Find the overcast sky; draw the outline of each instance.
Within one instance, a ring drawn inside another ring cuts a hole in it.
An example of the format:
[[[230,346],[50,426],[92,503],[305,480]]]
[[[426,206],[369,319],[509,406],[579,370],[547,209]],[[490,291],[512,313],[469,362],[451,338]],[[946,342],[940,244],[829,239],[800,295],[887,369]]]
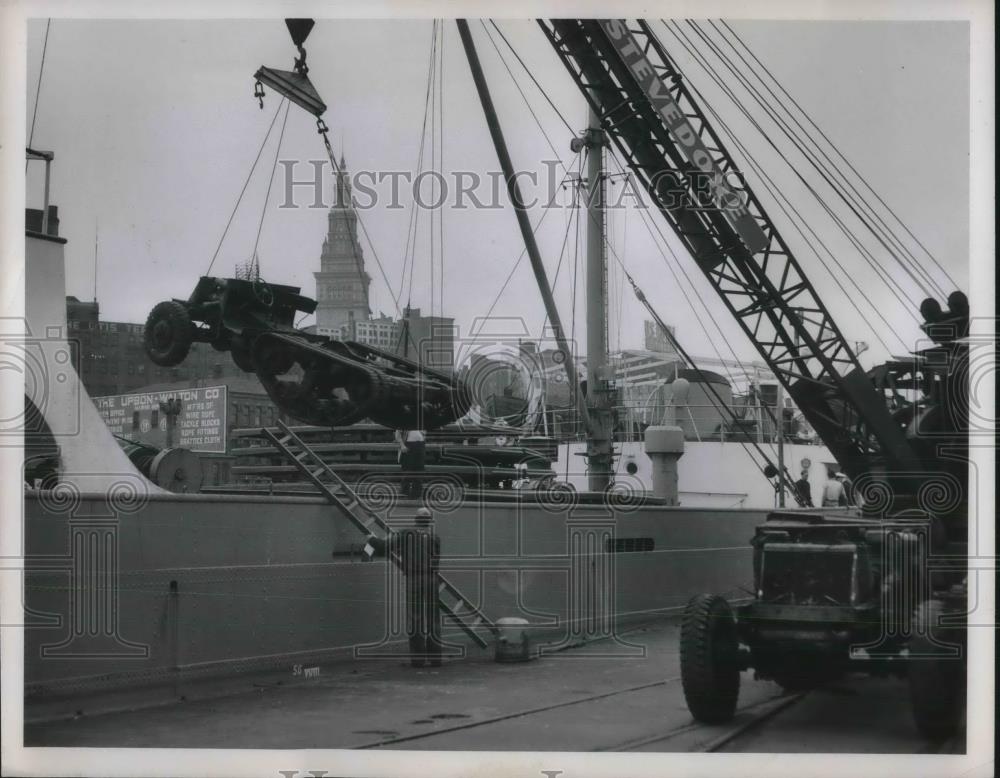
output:
[[[262,112],[252,97],[252,74],[262,64],[289,70],[295,53],[281,21],[108,21],[59,19],[52,22],[32,146],[56,152],[51,191],[67,246],[67,292],[86,300],[93,297],[95,230],[100,232],[97,296],[105,319],[140,322],[159,299],[186,297],[208,265],[279,99],[270,89]],[[735,30],[964,290],[968,285],[968,27],[962,22],[733,22]],[[331,140],[353,170],[416,170],[432,22],[319,20],[306,45],[312,81],[326,101]],[[873,328],[896,354],[920,337],[916,324],[777,155],[660,24],[656,27],[666,48],[845,266],[838,279],[856,278],[886,321],[852,294],[868,321],[859,316],[811,249],[745,166],[750,181],[849,338],[873,346],[861,361],[869,365],[886,357]],[[444,211],[444,289],[434,285],[434,308],[456,318],[463,336],[489,308],[524,247],[511,209]],[[610,216],[610,244],[691,353],[757,356],[672,235],[667,237],[724,331],[703,333],[640,215],[630,208]],[[444,25],[443,169],[485,172],[499,169],[454,24]],[[258,249],[266,279],[299,285],[311,296],[326,224],[325,210],[281,210],[274,191]],[[551,152],[479,23],[472,26],[516,167],[543,172]],[[587,123],[584,101],[534,21],[504,21],[499,24],[561,112],[579,130]],[[274,149],[270,144],[212,273],[226,276],[252,252]],[[362,215],[386,274],[398,290],[410,217],[409,196],[401,210],[378,207]],[[539,335],[545,312],[525,258],[492,313],[522,319],[531,336]],[[611,282],[611,346],[641,347],[643,312],[616,272]],[[311,116],[296,108],[290,112],[280,155],[282,159],[322,159],[323,150]],[[569,132],[512,59],[515,76],[564,161],[571,161]],[[431,308],[429,217],[423,213],[411,304]],[[537,234],[551,279],[559,260],[568,211],[551,211]],[[28,27],[28,123],[33,110],[46,22],[37,20]],[[851,221],[864,243],[916,303],[921,296],[877,242]],[[555,294],[567,326],[572,322],[573,238]],[[395,303],[366,244],[374,310],[392,314]],[[757,106],[747,105],[784,151],[788,145]],[[29,178],[29,205],[39,205],[40,165]],[[790,151],[798,171],[821,187],[818,176]],[[575,336],[583,343],[583,311],[578,307]],[[831,198],[838,212],[850,220],[846,206]],[[666,234],[666,222],[654,211],[651,216]]]

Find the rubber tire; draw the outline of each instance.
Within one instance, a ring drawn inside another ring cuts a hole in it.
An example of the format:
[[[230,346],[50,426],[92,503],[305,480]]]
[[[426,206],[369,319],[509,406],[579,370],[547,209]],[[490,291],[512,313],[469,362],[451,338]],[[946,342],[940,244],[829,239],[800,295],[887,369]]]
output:
[[[916,726],[921,735],[932,741],[944,740],[956,734],[959,729],[964,710],[965,675],[966,663],[963,659],[948,657],[921,659],[911,659],[908,664],[908,677],[912,712]],[[941,631],[937,620],[945,610],[942,602],[938,600],[927,600],[917,610],[914,617],[914,636],[911,640],[911,653],[932,651],[935,647],[928,636]],[[940,633],[938,638],[943,642],[954,642]]]
[[[144,331],[144,345],[146,353],[152,362],[162,367],[173,367],[183,362],[190,350],[194,337],[194,326],[184,304],[176,301],[163,301],[154,306],[147,319]]]
[[[691,599],[684,612],[681,627],[680,650],[681,676],[685,699],[692,716],[698,721],[711,724],[727,722],[734,717],[739,692],[740,674],[738,659],[739,645],[735,619],[727,601],[719,595],[701,594]]]

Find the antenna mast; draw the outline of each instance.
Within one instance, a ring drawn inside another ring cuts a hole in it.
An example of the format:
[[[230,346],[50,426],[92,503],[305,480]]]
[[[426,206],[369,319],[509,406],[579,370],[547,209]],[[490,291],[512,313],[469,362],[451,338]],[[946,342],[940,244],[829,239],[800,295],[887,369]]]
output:
[[[94,256],[94,272],[93,301],[97,303],[98,268],[98,257],[99,235],[99,220],[95,220],[95,233]]]

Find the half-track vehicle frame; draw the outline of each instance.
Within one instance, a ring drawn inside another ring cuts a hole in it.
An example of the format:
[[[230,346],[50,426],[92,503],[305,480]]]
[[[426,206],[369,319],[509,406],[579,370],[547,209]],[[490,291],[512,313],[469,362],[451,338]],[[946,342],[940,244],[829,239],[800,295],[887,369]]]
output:
[[[218,351],[228,351],[239,368],[256,375],[275,404],[287,415],[308,424],[323,426],[346,426],[365,419],[396,429],[434,429],[464,416],[470,405],[468,389],[458,376],[422,365],[418,362],[356,341],[341,341],[295,328],[296,315],[314,313],[317,302],[300,294],[300,287],[267,283],[260,279],[223,278],[202,276],[188,300],[173,299],[156,304],[147,318],[144,336],[145,351],[155,364],[171,368],[183,362],[195,342],[208,343]]]

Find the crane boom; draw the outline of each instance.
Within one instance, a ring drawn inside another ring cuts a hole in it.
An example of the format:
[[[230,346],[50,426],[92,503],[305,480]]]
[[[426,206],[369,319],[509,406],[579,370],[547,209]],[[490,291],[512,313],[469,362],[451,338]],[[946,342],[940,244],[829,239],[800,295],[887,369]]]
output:
[[[556,19],[539,21],[542,30],[634,174],[711,283],[742,328],[846,472],[852,477],[874,471],[912,472],[920,468],[922,460],[871,381],[814,288],[684,82],[683,77],[645,21]]]

